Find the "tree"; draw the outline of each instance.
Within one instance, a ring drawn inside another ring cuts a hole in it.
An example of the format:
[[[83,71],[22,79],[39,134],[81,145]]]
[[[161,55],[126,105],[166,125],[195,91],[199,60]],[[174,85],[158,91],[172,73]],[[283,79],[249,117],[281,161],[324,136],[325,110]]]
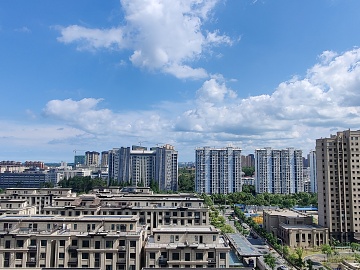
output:
[[[274,270],[274,269],[276,265],[276,260],[274,256],[270,253],[269,253],[265,255],[264,256],[264,262],[273,270]]]
[[[354,242],[353,241],[350,245],[352,252],[357,251],[360,249],[360,244]]]
[[[295,254],[297,255],[296,262],[296,266],[300,267],[300,269],[303,265],[304,264],[303,261],[302,256],[303,258],[303,248],[298,247],[298,248],[295,249]]]
[[[242,170],[245,174],[245,176],[253,176],[255,171],[255,168],[253,167],[242,167]]]
[[[179,169],[178,186],[178,190],[181,192],[189,192],[191,193],[195,191],[195,173],[194,171],[190,171],[185,168],[181,168],[183,169]]]
[[[157,183],[153,180],[151,180],[150,185],[151,190],[155,193],[160,193],[159,187]]]
[[[326,245],[322,245],[321,248],[322,253],[326,254],[327,255],[327,259],[332,253],[332,249],[330,245],[328,244],[324,244]]]
[[[354,254],[355,260],[356,263],[360,263],[360,254]]]

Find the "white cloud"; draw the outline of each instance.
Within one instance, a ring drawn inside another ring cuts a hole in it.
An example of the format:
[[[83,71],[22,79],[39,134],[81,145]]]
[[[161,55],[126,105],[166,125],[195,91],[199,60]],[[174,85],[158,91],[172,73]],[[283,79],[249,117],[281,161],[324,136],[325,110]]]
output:
[[[24,26],[23,27],[14,29],[15,32],[30,33],[31,33],[31,31],[28,27]]]
[[[133,65],[152,70],[159,70],[179,78],[204,78],[208,76],[206,71],[202,68],[194,68],[189,65],[204,55],[205,51],[213,46],[218,46],[222,44],[231,45],[232,41],[228,36],[220,34],[219,30],[210,32],[203,29],[203,23],[208,20],[218,0],[190,0],[178,1],[156,0],[122,0],[121,4],[124,11],[126,24],[110,29],[92,29],[76,25],[60,28],[61,35],[57,40],[66,44],[75,43],[80,50],[115,49],[128,49],[132,52],[129,58]]]
[[[91,29],[84,27],[76,25],[65,27],[56,27],[60,30],[61,36],[57,40],[66,44],[77,42],[79,50],[88,50],[93,51],[100,48],[113,49],[120,49],[125,47],[122,36],[122,30],[118,28],[104,29]]]
[[[45,142],[66,147],[76,144],[98,146],[98,150],[104,150],[116,147],[130,145],[139,141],[148,141],[151,146],[157,143],[173,143],[180,153],[181,159],[193,160],[193,148],[200,146],[225,146],[230,144],[242,147],[247,152],[253,152],[254,148],[267,146],[278,147],[298,147],[306,151],[314,147],[316,138],[328,136],[338,130],[360,129],[360,92],[360,68],[358,64],[360,57],[360,49],[354,49],[341,54],[335,54],[326,61],[322,61],[310,68],[304,78],[295,77],[288,81],[280,83],[272,94],[241,98],[232,90],[227,87],[222,76],[216,75],[204,82],[198,90],[196,99],[178,103],[162,102],[154,105],[154,110],[142,111],[116,112],[102,107],[101,99],[90,98],[79,100],[52,100],[47,103],[43,111],[44,115],[55,124],[47,128],[41,127],[37,130],[4,124],[7,128],[0,132],[0,139],[17,145],[17,142],[31,144],[36,137],[34,145]]]

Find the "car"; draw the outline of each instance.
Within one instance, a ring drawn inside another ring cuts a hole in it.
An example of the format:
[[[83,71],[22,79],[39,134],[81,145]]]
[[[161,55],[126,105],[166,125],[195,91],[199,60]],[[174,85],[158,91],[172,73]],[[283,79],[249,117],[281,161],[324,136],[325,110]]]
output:
[[[288,268],[284,265],[282,265],[278,267],[277,270],[288,270]]]

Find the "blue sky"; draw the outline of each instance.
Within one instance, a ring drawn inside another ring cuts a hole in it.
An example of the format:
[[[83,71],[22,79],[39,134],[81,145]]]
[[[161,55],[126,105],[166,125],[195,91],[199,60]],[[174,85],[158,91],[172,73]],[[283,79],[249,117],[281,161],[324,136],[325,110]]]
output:
[[[303,149],[304,155],[315,146],[315,139],[328,136],[340,130],[360,128],[360,48],[360,1],[354,0],[287,1],[247,0],[185,0],[181,1],[139,0],[104,1],[96,0],[13,1],[0,1],[0,86],[2,101],[0,109],[0,160],[39,160],[47,162],[73,161],[73,149],[101,151],[123,146],[130,146],[141,141],[147,146],[169,143],[179,150],[179,161],[194,161],[194,148],[205,146],[221,147],[232,145],[243,149],[244,154],[253,153],[255,148],[266,147],[281,148],[294,147]]]

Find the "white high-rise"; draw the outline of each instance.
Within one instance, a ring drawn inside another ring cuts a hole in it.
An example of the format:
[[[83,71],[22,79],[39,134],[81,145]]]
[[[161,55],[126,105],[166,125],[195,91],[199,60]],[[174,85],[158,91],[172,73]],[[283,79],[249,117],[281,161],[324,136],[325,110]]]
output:
[[[145,147],[138,146],[128,147],[115,148],[109,151],[109,181],[113,181],[119,184],[124,183],[129,183],[134,186],[150,186],[150,181],[155,181],[157,184],[160,190],[170,191],[176,191],[178,187],[178,153],[173,146],[167,144],[160,147],[154,147],[149,150]]]
[[[317,193],[317,180],[316,163],[316,152],[315,150],[311,150],[309,154],[309,159],[310,177],[310,192],[313,193]]]
[[[216,194],[226,194],[241,191],[241,174],[242,170],[241,165],[241,149],[232,147],[220,148],[203,147],[196,149],[196,158],[195,189],[197,193]]]
[[[255,189],[257,193],[291,194],[304,191],[303,170],[303,164],[302,151],[291,148],[281,150],[277,150],[269,148],[264,148],[255,150]]]

